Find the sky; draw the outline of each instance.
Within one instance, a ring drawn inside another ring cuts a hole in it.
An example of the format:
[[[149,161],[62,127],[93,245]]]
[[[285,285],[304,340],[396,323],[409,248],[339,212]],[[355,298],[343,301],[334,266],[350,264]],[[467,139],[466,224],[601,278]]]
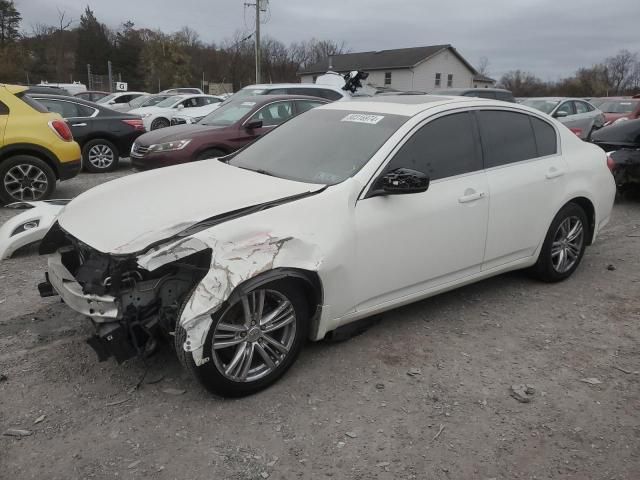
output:
[[[451,43],[472,65],[477,65],[482,57],[488,57],[490,77],[498,78],[507,71],[519,69],[531,72],[545,80],[556,80],[569,75],[582,66],[590,66],[624,49],[640,53],[640,35],[637,30],[640,17],[640,0],[438,0],[270,0],[261,33],[287,43],[313,38],[343,42],[354,52]],[[130,19],[138,26],[171,33],[186,25],[197,31],[203,41],[219,43],[240,31],[252,33],[255,16],[252,9],[244,7],[246,0],[45,0],[14,0],[23,17],[23,31],[30,32],[33,24],[57,24],[58,11],[62,11],[77,24],[87,3],[100,21],[114,28]]]

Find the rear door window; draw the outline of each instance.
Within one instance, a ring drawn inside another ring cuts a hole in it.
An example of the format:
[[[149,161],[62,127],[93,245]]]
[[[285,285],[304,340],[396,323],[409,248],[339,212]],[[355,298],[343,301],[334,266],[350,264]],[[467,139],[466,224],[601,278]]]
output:
[[[469,112],[448,115],[434,120],[423,126],[409,138],[386,167],[386,172],[400,168],[409,168],[426,174],[432,180],[449,177],[483,169],[475,127],[472,116]]]
[[[589,109],[586,103],[578,101],[575,101],[574,104],[576,111],[577,114],[581,114],[588,113]]]
[[[557,154],[557,137],[555,129],[551,125],[544,121],[535,117],[531,116],[530,119],[534,132],[537,149],[537,153],[539,157]]]
[[[492,168],[538,157],[535,137],[529,115],[514,112],[482,110],[477,112],[484,154],[485,168]]]
[[[37,100],[44,105],[48,110],[59,114],[64,118],[73,118],[90,116],[89,109],[76,103],[54,99],[46,99],[42,98]]]

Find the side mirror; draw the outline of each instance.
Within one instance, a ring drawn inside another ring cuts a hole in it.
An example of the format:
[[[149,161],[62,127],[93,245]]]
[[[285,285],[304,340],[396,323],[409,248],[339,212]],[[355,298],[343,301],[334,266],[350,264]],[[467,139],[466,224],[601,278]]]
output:
[[[391,195],[417,193],[423,192],[427,190],[429,186],[430,180],[428,176],[422,172],[406,168],[398,168],[387,173],[379,179],[377,195]]]
[[[557,111],[554,115],[555,118],[563,118],[569,116],[569,113],[565,111]]]
[[[253,120],[244,125],[246,130],[251,130],[258,129],[263,127],[263,121],[261,120]]]
[[[183,104],[179,104],[176,108],[179,110],[183,110],[185,108]]]
[[[111,100],[107,103],[110,105],[112,105],[116,103],[115,100]]]

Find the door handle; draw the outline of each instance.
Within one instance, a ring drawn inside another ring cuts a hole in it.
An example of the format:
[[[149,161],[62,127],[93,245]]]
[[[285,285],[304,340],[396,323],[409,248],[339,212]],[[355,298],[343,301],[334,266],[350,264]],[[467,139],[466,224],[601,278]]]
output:
[[[565,174],[564,170],[556,168],[557,167],[552,167],[547,171],[546,175],[546,179],[553,179],[561,176]]]
[[[472,192],[474,193],[470,193],[458,198],[459,203],[467,203],[479,200],[483,198],[484,198],[485,194],[484,192]]]
[[[77,127],[83,127],[88,125],[85,123],[75,123],[77,124],[73,124],[70,126]]]

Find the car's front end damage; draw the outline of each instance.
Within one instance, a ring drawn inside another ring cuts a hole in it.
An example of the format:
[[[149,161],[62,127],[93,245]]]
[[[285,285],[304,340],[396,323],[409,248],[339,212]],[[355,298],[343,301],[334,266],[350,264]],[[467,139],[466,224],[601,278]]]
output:
[[[155,348],[158,338],[172,335],[175,330],[178,314],[186,298],[208,271],[212,250],[206,249],[184,256],[173,262],[169,262],[151,271],[144,269],[138,264],[136,255],[110,255],[102,253],[78,240],[64,230],[56,222],[41,244],[41,253],[49,254],[47,280],[39,285],[40,295],[45,296],[59,294],[66,304],[74,310],[89,317],[95,328],[95,333],[87,342],[96,352],[101,361],[113,356],[119,362],[151,351]]]

